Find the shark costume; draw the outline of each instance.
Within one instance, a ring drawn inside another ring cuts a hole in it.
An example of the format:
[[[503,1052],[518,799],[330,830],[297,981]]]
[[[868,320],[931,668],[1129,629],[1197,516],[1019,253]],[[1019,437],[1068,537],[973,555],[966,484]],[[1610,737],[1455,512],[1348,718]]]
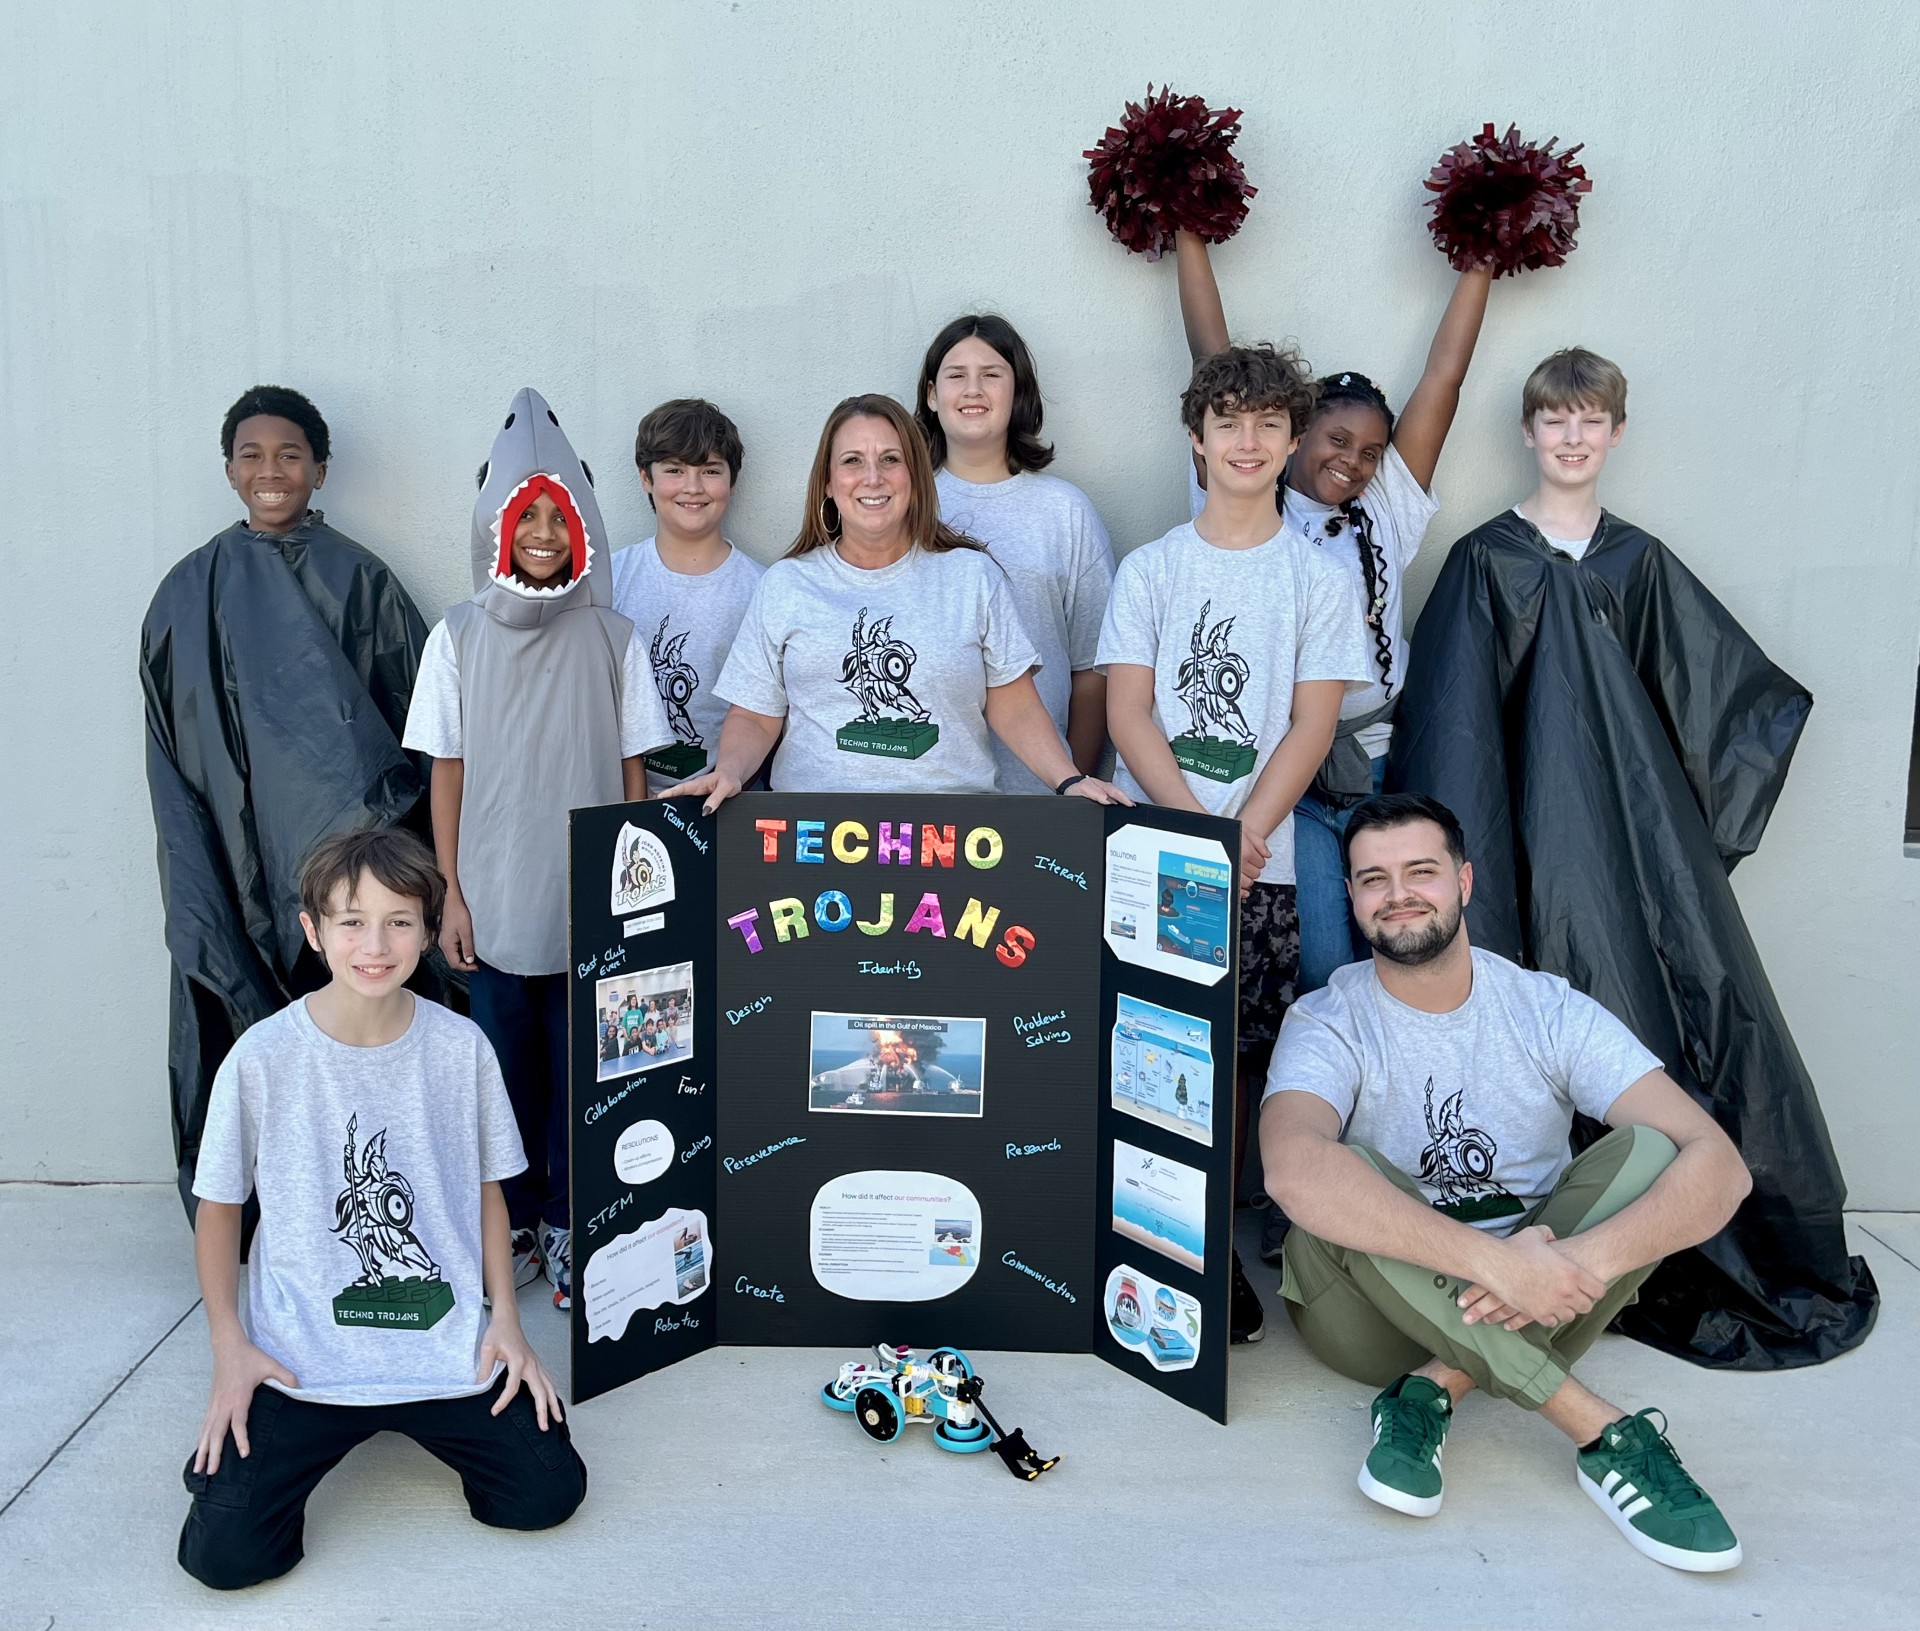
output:
[[[612,609],[611,572],[602,560],[606,534],[589,476],[545,401],[529,388],[516,396],[489,459],[471,525],[474,597],[450,609],[446,621],[458,665],[465,767],[458,864],[461,886],[474,915],[477,956],[510,973],[535,976],[564,970],[567,960],[567,814],[571,808],[619,802],[624,795],[621,767],[621,678],[634,625]],[[514,577],[511,557],[514,526],[542,492],[566,515],[573,556],[571,574],[555,587],[530,588]]]
[[[400,743],[426,630],[412,599],[384,561],[310,512],[287,534],[264,534],[239,521],[176,564],[157,588],[141,630],[140,673],[145,703],[148,781],[157,835],[166,942],[171,961],[168,1060],[174,1141],[181,1193],[188,1206],[212,1081],[235,1038],[325,979],[299,928],[298,869],[314,843],[332,832],[399,822],[421,801],[422,781]]]
[[[405,744],[433,757],[463,761],[456,882],[471,914],[477,967],[470,981],[473,1014],[498,1054],[530,1161],[529,1173],[505,1186],[513,1225],[566,1228],[566,1016],[568,812],[622,801],[622,761],[663,745],[672,736],[652,681],[644,642],[634,642],[632,622],[613,610],[603,524],[589,475],[541,395],[525,388],[515,396],[483,472],[470,533],[475,595],[453,607],[428,639]],[[513,538],[520,517],[544,494],[565,518],[572,555],[570,572],[549,586],[531,587],[513,575]]]

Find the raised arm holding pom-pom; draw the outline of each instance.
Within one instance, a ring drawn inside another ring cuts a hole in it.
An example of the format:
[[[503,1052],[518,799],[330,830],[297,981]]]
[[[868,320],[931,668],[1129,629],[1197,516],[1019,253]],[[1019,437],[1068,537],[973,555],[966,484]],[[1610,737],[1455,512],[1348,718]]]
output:
[[[1477,345],[1493,276],[1492,265],[1480,265],[1461,272],[1435,333],[1422,375],[1391,433],[1391,440],[1422,488],[1429,488],[1458,406],[1459,395]],[[1181,316],[1190,353],[1195,361],[1225,349],[1231,341],[1222,299],[1205,240],[1184,229],[1176,233],[1176,267]],[[1205,488],[1204,462],[1195,456],[1196,477]],[[1301,492],[1311,488],[1295,482]]]
[[[1349,579],[1371,658],[1371,683],[1344,696],[1331,750],[1297,803],[1296,862],[1300,932],[1299,994],[1322,987],[1333,971],[1365,953],[1351,926],[1339,864],[1339,838],[1347,809],[1379,786],[1408,658],[1401,616],[1402,579],[1438,506],[1429,492],[1484,318],[1493,272],[1486,264],[1461,270],[1433,338],[1420,379],[1397,421],[1382,390],[1364,375],[1348,370],[1321,376],[1308,423],[1286,468],[1279,493],[1288,523]],[[1229,328],[1205,237],[1182,228],[1174,241],[1183,331],[1196,362],[1229,346]],[[1196,451],[1193,461],[1196,510],[1208,483],[1204,462]]]
[[[1483,265],[1461,272],[1433,338],[1422,375],[1408,399],[1393,436],[1393,444],[1422,488],[1429,488],[1458,407],[1460,392],[1473,357],[1484,318],[1493,275],[1491,267]]]

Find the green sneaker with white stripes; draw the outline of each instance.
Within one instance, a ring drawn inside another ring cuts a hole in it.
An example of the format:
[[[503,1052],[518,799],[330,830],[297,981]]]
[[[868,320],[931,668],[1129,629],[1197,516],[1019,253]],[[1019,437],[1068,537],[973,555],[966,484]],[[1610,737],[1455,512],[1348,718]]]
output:
[[[1359,1474],[1358,1487],[1372,1500],[1413,1517],[1431,1517],[1440,1510],[1443,1494],[1441,1459],[1453,1409],[1447,1389],[1424,1377],[1408,1373],[1376,1397],[1372,1407],[1374,1445]]]
[[[1664,1433],[1668,1425],[1663,1413],[1650,1408],[1611,1423],[1600,1435],[1595,1448],[1577,1453],[1577,1477],[1580,1486],[1638,1551],[1664,1565],[1690,1572],[1716,1572],[1734,1568],[1742,1559],[1741,1545],[1710,1496],[1688,1474]]]

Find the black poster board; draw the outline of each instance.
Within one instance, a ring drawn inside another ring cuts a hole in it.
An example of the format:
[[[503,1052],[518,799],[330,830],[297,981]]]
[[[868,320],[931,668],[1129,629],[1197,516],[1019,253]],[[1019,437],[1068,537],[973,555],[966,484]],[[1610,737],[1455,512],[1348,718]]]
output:
[[[1209,817],[1056,798],[902,795],[743,795],[706,818],[695,801],[647,802],[573,812],[573,1397],[581,1401],[717,1342],[867,1347],[877,1342],[1098,1353],[1187,1404],[1225,1421],[1237,1005],[1237,825]]]

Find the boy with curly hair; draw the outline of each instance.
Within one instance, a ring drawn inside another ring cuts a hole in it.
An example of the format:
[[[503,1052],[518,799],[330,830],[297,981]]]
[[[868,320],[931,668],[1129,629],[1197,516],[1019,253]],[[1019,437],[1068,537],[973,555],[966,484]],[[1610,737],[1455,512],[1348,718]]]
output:
[[[1205,506],[1195,518],[1130,554],[1119,566],[1099,645],[1099,663],[1108,675],[1108,727],[1121,761],[1118,784],[1137,799],[1241,820],[1240,1069],[1246,1083],[1235,1131],[1236,1156],[1245,1143],[1247,1110],[1294,992],[1299,956],[1291,812],[1329,750],[1345,692],[1370,676],[1364,628],[1347,581],[1285,521],[1277,500],[1279,481],[1314,404],[1311,375],[1297,353],[1262,345],[1230,347],[1197,362],[1181,403],[1182,421],[1208,475]],[[1260,1304],[1235,1259],[1233,1322],[1234,1340],[1255,1341],[1264,1333]]]

